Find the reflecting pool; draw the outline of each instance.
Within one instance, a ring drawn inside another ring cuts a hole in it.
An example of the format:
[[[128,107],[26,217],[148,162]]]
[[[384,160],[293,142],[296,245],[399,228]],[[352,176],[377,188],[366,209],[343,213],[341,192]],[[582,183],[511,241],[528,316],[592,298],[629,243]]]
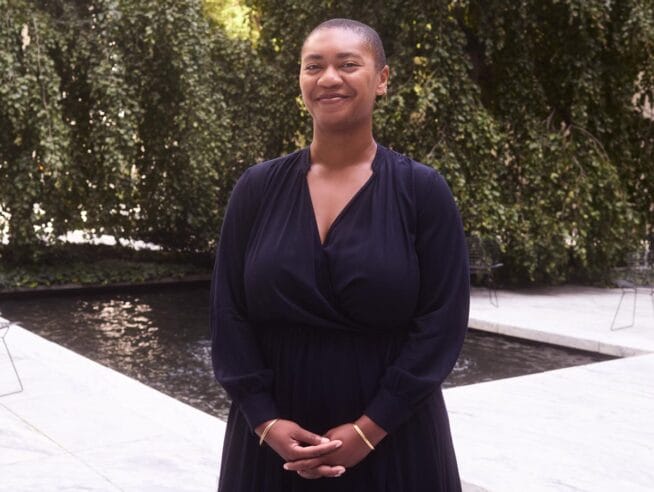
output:
[[[4,317],[45,338],[138,380],[173,397],[225,420],[229,409],[229,398],[213,378],[210,356],[209,305],[209,288],[205,286],[170,287],[143,292],[127,292],[63,295],[25,300],[0,300],[0,310]],[[589,363],[614,358],[609,356],[488,333],[469,329],[459,361],[442,387],[463,385]]]

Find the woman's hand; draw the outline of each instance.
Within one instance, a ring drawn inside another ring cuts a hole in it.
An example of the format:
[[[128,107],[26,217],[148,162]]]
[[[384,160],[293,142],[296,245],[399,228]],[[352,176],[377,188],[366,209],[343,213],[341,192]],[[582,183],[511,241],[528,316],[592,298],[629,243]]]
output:
[[[304,478],[312,479],[327,476],[340,476],[331,474],[327,475],[324,474],[325,466],[330,467],[326,469],[332,473],[334,468],[340,465],[345,469],[354,466],[362,460],[372,451],[356,431],[351,423],[346,423],[330,429],[325,435],[332,440],[342,441],[342,446],[335,451],[318,457],[298,460],[285,463],[284,468],[295,471]],[[356,422],[374,446],[385,437],[386,432],[365,415],[356,421]]]
[[[293,462],[319,458],[332,453],[342,445],[342,441],[338,439],[332,439],[320,436],[303,428],[291,420],[279,419],[270,429],[266,435],[265,442],[286,461]],[[345,471],[344,466],[334,466],[322,464],[316,466],[322,476],[338,476]],[[263,431],[271,421],[265,421],[254,430],[259,437]]]

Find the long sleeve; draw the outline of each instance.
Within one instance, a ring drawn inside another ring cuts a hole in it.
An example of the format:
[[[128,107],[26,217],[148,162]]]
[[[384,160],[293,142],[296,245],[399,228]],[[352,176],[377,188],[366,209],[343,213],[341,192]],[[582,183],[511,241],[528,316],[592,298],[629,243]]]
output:
[[[212,363],[215,377],[242,412],[252,432],[260,423],[279,416],[271,391],[274,371],[264,365],[255,335],[247,317],[243,277],[244,255],[259,199],[250,167],[237,181],[231,193],[226,209],[217,247],[210,292],[211,308],[210,316],[212,348]]]
[[[417,171],[415,183],[417,214],[415,246],[419,261],[420,285],[417,307],[411,322],[408,337],[399,354],[382,376],[377,393],[368,404],[364,413],[390,434],[409,417],[422,402],[439,387],[454,367],[462,347],[467,329],[469,310],[469,276],[468,255],[461,218],[449,188],[443,177],[436,171],[421,165]]]

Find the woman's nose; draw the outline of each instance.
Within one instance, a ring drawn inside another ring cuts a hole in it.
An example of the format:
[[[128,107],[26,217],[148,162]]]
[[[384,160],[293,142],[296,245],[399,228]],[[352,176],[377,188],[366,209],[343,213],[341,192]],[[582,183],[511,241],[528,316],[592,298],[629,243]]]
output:
[[[332,86],[340,84],[342,80],[336,68],[332,66],[328,66],[323,72],[321,76],[318,81],[318,84],[325,86]]]

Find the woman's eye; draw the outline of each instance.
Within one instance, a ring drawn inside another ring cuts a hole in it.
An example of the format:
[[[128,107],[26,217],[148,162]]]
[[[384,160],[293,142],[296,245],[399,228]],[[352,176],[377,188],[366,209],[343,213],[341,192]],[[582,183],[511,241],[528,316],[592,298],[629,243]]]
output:
[[[305,65],[305,70],[311,71],[312,70],[316,70],[320,67],[317,65],[307,65],[306,67]]]
[[[346,62],[343,66],[346,68],[353,68],[359,66],[356,63],[352,62]]]

